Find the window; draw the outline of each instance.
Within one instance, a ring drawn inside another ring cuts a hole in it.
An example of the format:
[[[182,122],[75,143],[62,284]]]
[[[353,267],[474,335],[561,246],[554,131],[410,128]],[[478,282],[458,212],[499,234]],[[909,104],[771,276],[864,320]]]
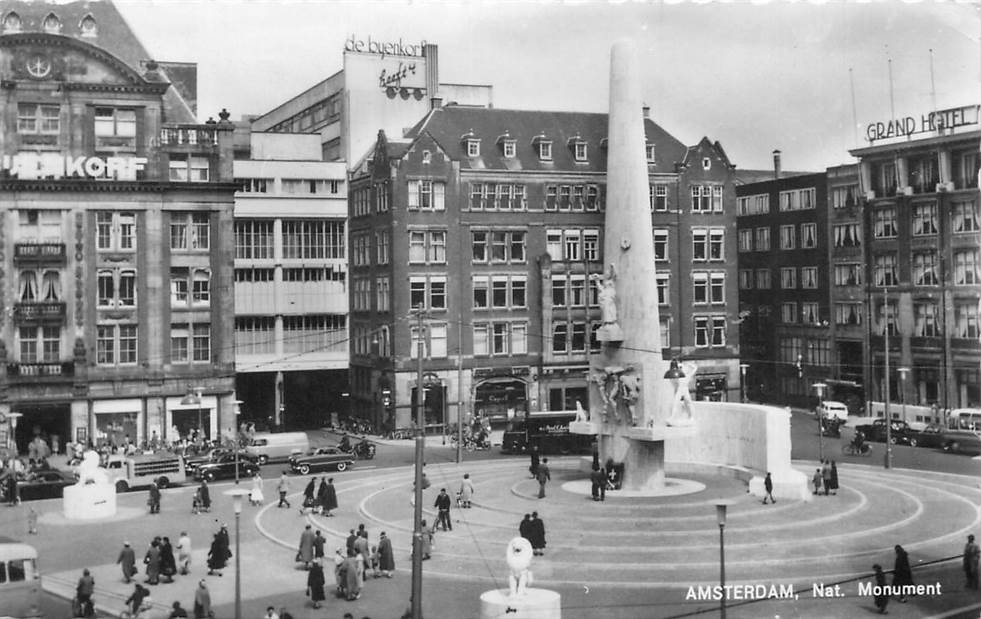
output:
[[[756,272],[756,288],[762,290],[771,288],[771,274],[769,269],[758,269]]]
[[[862,324],[863,306],[861,303],[835,303],[835,322],[839,325],[858,325]]]
[[[697,304],[720,303],[724,303],[725,276],[725,272],[696,272],[692,274],[693,288],[693,303]]]
[[[541,161],[552,161],[552,141],[543,141],[537,142],[537,148],[538,156]]]
[[[170,273],[171,307],[186,307],[190,304],[196,306],[206,306],[210,304],[210,272],[205,269],[172,268]]]
[[[692,229],[693,247],[692,261],[703,261],[707,260],[718,261],[722,260],[724,256],[724,229],[720,228],[712,228],[708,229],[698,228]]]
[[[695,347],[701,348],[710,347],[721,347],[726,345],[726,320],[725,316],[705,316],[695,315],[693,318],[695,335],[694,342]]]
[[[796,280],[796,268],[792,267],[784,267],[780,269],[781,275],[781,288],[786,289],[794,289],[797,287]]]
[[[896,220],[896,211],[894,207],[877,209],[873,211],[873,233],[875,238],[892,238],[897,235]]]
[[[979,304],[975,300],[964,302],[955,302],[955,328],[954,337],[966,339],[978,339],[981,335],[981,330],[979,330]]]
[[[666,305],[670,304],[670,274],[666,273],[655,273],[656,284],[658,303],[660,305]]]
[[[755,245],[756,251],[770,251],[770,229],[766,227],[755,228]]]
[[[211,350],[210,337],[211,331],[210,324],[193,324],[193,340],[192,361],[197,362],[210,362]]]
[[[574,142],[574,155],[575,161],[579,162],[583,162],[587,161],[588,146],[586,142],[580,141]]]
[[[780,228],[780,248],[783,250],[791,250],[795,248],[796,226],[792,225],[782,225]]]
[[[171,153],[169,160],[169,180],[177,182],[208,182],[210,175],[209,169],[210,165],[208,158],[183,154]]]
[[[737,198],[737,215],[753,215],[769,213],[769,194],[759,194],[757,195],[741,197]]]
[[[781,304],[781,314],[782,322],[789,324],[797,322],[797,304],[792,302]]]
[[[926,251],[924,252],[914,252],[912,258],[912,277],[914,285],[927,286],[939,285],[937,253],[933,251]]]
[[[818,289],[818,268],[813,266],[809,267],[801,267],[801,287],[804,289]]]
[[[779,192],[779,211],[805,210],[815,208],[816,196],[816,188],[806,188]]]
[[[963,151],[952,153],[953,180],[955,189],[965,189],[977,187],[979,171],[979,162],[981,162],[977,149]]]
[[[377,311],[382,312],[390,311],[390,281],[388,277],[378,277],[376,280],[376,305]]]
[[[711,169],[711,159],[707,157],[703,157],[702,160],[702,166],[703,170],[707,170],[706,171]]]
[[[514,158],[516,155],[516,140],[511,139],[507,139],[503,141],[503,154],[505,158]]]
[[[715,212],[722,212],[723,208],[723,190],[722,186],[714,185],[692,185],[691,189],[692,211],[704,213]]]
[[[409,262],[416,264],[446,264],[446,230],[411,230],[409,234]]]
[[[563,275],[553,275],[552,280],[552,303],[553,307],[564,307],[568,305],[567,300],[567,277]]]
[[[952,231],[955,233],[965,233],[981,231],[981,218],[977,204],[974,202],[958,202],[953,204],[951,213],[952,219]]]
[[[863,284],[863,265],[860,263],[835,263],[833,273],[834,285],[839,286],[859,286]]]
[[[803,302],[801,305],[801,322],[807,324],[820,324],[819,313],[819,304],[815,302]]]
[[[669,232],[666,230],[655,229],[653,233],[654,237],[654,255],[656,261],[668,261]]]
[[[430,310],[445,310],[447,306],[447,280],[445,275],[433,275],[423,276],[410,276],[410,305],[414,308],[420,307]]]
[[[170,233],[170,246],[172,250],[207,250],[210,246],[210,225],[208,213],[181,213],[175,212],[171,214]]]
[[[938,322],[938,308],[936,304],[931,302],[916,302],[914,305],[914,331],[913,335],[917,337],[936,337],[941,335]]]
[[[561,211],[568,211],[571,207],[571,186],[567,185],[559,185],[558,209]]]
[[[861,233],[860,224],[856,223],[848,223],[844,224],[837,224],[832,227],[833,235],[833,243],[835,248],[852,247],[859,247],[861,244]]]
[[[382,265],[389,263],[390,255],[390,235],[388,231],[375,232],[376,260],[377,264]],[[444,253],[445,251],[445,236],[444,238]]]
[[[22,363],[57,363],[61,362],[60,343],[60,328],[56,326],[26,326],[18,328],[17,332],[19,343],[19,356],[18,361]]]
[[[23,243],[63,243],[62,224],[62,210],[54,210],[20,209],[18,213],[18,226],[16,232],[17,241]]]
[[[753,229],[740,229],[738,232],[738,250],[741,252],[750,252],[753,248]]]
[[[662,184],[649,185],[651,211],[663,212],[668,210],[667,193],[667,186]]]
[[[655,160],[655,145],[650,143],[645,143],[646,158],[648,163],[653,163]]]
[[[527,322],[491,322],[489,323],[473,323],[473,350],[475,356],[504,355],[514,354],[519,355],[527,354]]]
[[[466,139],[467,157],[480,157],[480,139]]]
[[[896,195],[898,185],[895,162],[890,161],[885,161],[872,164],[872,175],[873,191],[878,197]]]
[[[17,107],[18,112],[17,121],[17,132],[23,134],[59,135],[60,130],[60,107],[56,105],[47,105],[35,103],[19,103]]]
[[[807,249],[817,247],[817,225],[814,223],[803,223],[801,226],[801,247]]]
[[[477,263],[493,262],[500,263],[521,263],[525,262],[526,240],[526,233],[522,231],[508,231],[492,232],[477,230],[471,232],[472,262]]]
[[[408,208],[415,209],[441,211],[445,210],[444,193],[445,195],[445,183],[428,180],[417,180],[408,182]]]
[[[886,286],[894,286],[898,284],[897,269],[897,259],[893,252],[888,254],[882,254],[874,256],[874,265],[873,270],[875,281],[875,286],[879,287]]]
[[[878,306],[877,311],[878,324],[877,325],[877,334],[883,335],[888,331],[889,335],[898,335],[897,314],[897,308],[895,303],[883,303]]]
[[[551,211],[557,210],[558,206],[557,202],[558,200],[558,186],[554,185],[546,185],[545,190],[545,195],[544,210]]]
[[[132,307],[136,306],[136,271],[132,269],[100,269],[97,274],[97,307],[102,308],[109,308]]]
[[[246,193],[267,193],[269,186],[273,184],[273,179],[261,178],[235,178],[235,183],[239,185],[239,191]]]
[[[857,183],[845,186],[835,187],[831,189],[832,204],[833,208],[837,209],[854,207],[857,203],[856,198],[859,189]]]
[[[273,220],[244,220],[236,218],[234,222],[236,250],[236,259],[273,259]]]
[[[963,250],[955,251],[953,255],[954,261],[954,279],[953,283],[956,285],[975,285],[981,283],[981,268],[979,268],[979,256],[981,256],[981,250]]]
[[[553,324],[552,333],[552,352],[558,354],[564,354],[568,352],[568,325],[563,322],[558,322]]]
[[[110,211],[96,211],[96,246],[98,250],[125,251],[131,251],[136,249],[136,218],[134,213]]]
[[[913,236],[933,235],[938,233],[937,222],[937,205],[934,203],[916,205],[913,209]]]
[[[3,29],[5,33],[16,32],[20,31],[22,27],[22,20],[16,12],[11,11],[4,17],[3,24]]]
[[[304,220],[282,220],[282,250],[284,259],[342,259],[346,258],[345,243],[345,235],[346,227],[344,221]],[[369,237],[363,235],[363,248],[362,262],[355,264],[367,264]]]
[[[132,109],[121,109],[109,107],[96,107],[94,113],[94,133],[97,138],[136,138],[136,111]]]
[[[749,269],[740,269],[738,273],[739,281],[739,286],[740,290],[749,290],[753,289],[753,271]]]
[[[598,253],[598,229],[551,229],[546,231],[546,250],[553,261],[581,261],[585,259],[592,260],[592,256],[586,256],[586,251]]]
[[[138,326],[131,324],[101,324],[97,326],[96,355],[96,363],[100,365],[129,365],[137,363]]]
[[[598,230],[592,229],[587,229],[583,231],[583,258],[589,262],[600,262],[599,239],[599,234]]]
[[[907,183],[912,188],[915,194],[935,192],[939,180],[937,154],[918,157],[910,157],[907,161],[907,168],[908,176]]]

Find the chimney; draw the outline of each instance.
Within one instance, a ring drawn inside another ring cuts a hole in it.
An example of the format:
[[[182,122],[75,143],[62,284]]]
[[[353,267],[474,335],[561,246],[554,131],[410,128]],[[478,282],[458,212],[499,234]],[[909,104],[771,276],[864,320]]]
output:
[[[778,180],[781,176],[781,150],[773,150],[774,178]]]
[[[649,119],[650,117],[650,107],[649,105],[645,103],[642,108],[643,112],[643,118],[645,119]]]
[[[442,98],[438,93],[430,98],[431,104],[431,110],[434,110],[442,108]]]

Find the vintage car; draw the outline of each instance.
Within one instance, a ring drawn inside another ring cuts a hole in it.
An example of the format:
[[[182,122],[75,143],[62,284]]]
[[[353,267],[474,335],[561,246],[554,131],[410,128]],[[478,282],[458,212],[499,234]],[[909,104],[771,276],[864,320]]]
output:
[[[343,471],[354,464],[355,460],[353,454],[344,452],[336,447],[319,447],[303,455],[289,457],[289,466],[294,473],[307,474],[313,471],[331,470]]]
[[[188,475],[193,476],[197,468],[202,464],[216,462],[222,455],[234,455],[234,451],[224,448],[216,448],[197,454],[184,456],[185,469]],[[255,463],[255,457],[243,450],[239,450],[239,455],[240,461],[247,460]]]
[[[75,484],[77,480],[72,472],[54,469],[37,470],[28,474],[27,479],[18,480],[18,494],[22,500],[29,500],[53,498],[61,498],[63,494],[63,488]]]
[[[891,444],[904,444],[912,446],[916,446],[918,442],[919,433],[912,430],[906,422],[901,420],[893,420],[889,430],[890,434],[889,438]],[[864,433],[866,440],[880,442],[886,442],[886,423],[884,419],[875,419],[872,424],[856,426],[855,431],[860,431]]]
[[[937,424],[927,424],[924,428],[916,432],[916,445],[920,447],[929,448],[941,448],[944,446],[943,427]]]
[[[951,453],[981,454],[981,431],[965,429],[948,429],[943,431],[942,435],[943,439],[943,449]]]
[[[234,453],[225,453],[210,461],[199,465],[194,472],[194,479],[212,481],[218,479],[230,479],[236,477],[236,458]],[[240,455],[237,461],[238,475],[240,479],[252,477],[259,469],[258,465],[250,459]]]
[[[837,419],[843,422],[847,422],[849,412],[847,406],[843,403],[829,400],[821,402],[815,410],[815,414],[822,419]]]

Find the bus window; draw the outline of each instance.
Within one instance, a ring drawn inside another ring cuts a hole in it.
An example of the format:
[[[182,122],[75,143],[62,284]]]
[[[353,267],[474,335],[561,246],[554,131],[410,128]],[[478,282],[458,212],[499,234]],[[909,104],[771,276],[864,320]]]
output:
[[[0,561],[0,584],[3,584],[7,582],[6,571],[6,564],[7,563]]]
[[[26,580],[28,568],[25,564],[29,560],[19,559],[9,561],[8,566],[9,582],[17,582]]]

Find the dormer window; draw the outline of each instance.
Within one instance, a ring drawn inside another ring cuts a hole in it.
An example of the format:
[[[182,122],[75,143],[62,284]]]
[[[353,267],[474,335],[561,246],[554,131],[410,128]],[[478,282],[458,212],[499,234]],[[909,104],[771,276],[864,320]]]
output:
[[[655,145],[650,143],[645,144],[646,153],[646,157],[647,161],[651,163],[655,161]]]
[[[11,11],[3,18],[3,31],[8,33],[11,32],[19,32],[22,27],[22,20],[16,12]]]
[[[512,139],[504,140],[503,147],[504,158],[514,158],[516,155],[516,140]]]
[[[422,163],[425,164],[430,164],[432,159],[432,155],[430,150],[424,150],[422,153]]]
[[[532,143],[538,154],[539,160],[544,161],[552,161],[552,141],[545,136],[545,134],[539,134],[533,138]]]
[[[568,144],[572,149],[575,162],[583,162],[587,161],[587,156],[588,152],[587,143],[578,133],[575,136],[569,139]]]
[[[93,16],[89,14],[82,19],[79,26],[82,36],[87,37],[93,37],[97,36],[97,23]]]
[[[480,157],[480,139],[469,139],[466,141],[467,155],[469,157]]]
[[[707,170],[706,171],[711,169],[711,159],[705,156],[702,160],[702,164],[703,170]]]
[[[42,25],[45,32],[55,34],[60,33],[62,25],[57,16],[53,13],[49,13],[45,18]]]

